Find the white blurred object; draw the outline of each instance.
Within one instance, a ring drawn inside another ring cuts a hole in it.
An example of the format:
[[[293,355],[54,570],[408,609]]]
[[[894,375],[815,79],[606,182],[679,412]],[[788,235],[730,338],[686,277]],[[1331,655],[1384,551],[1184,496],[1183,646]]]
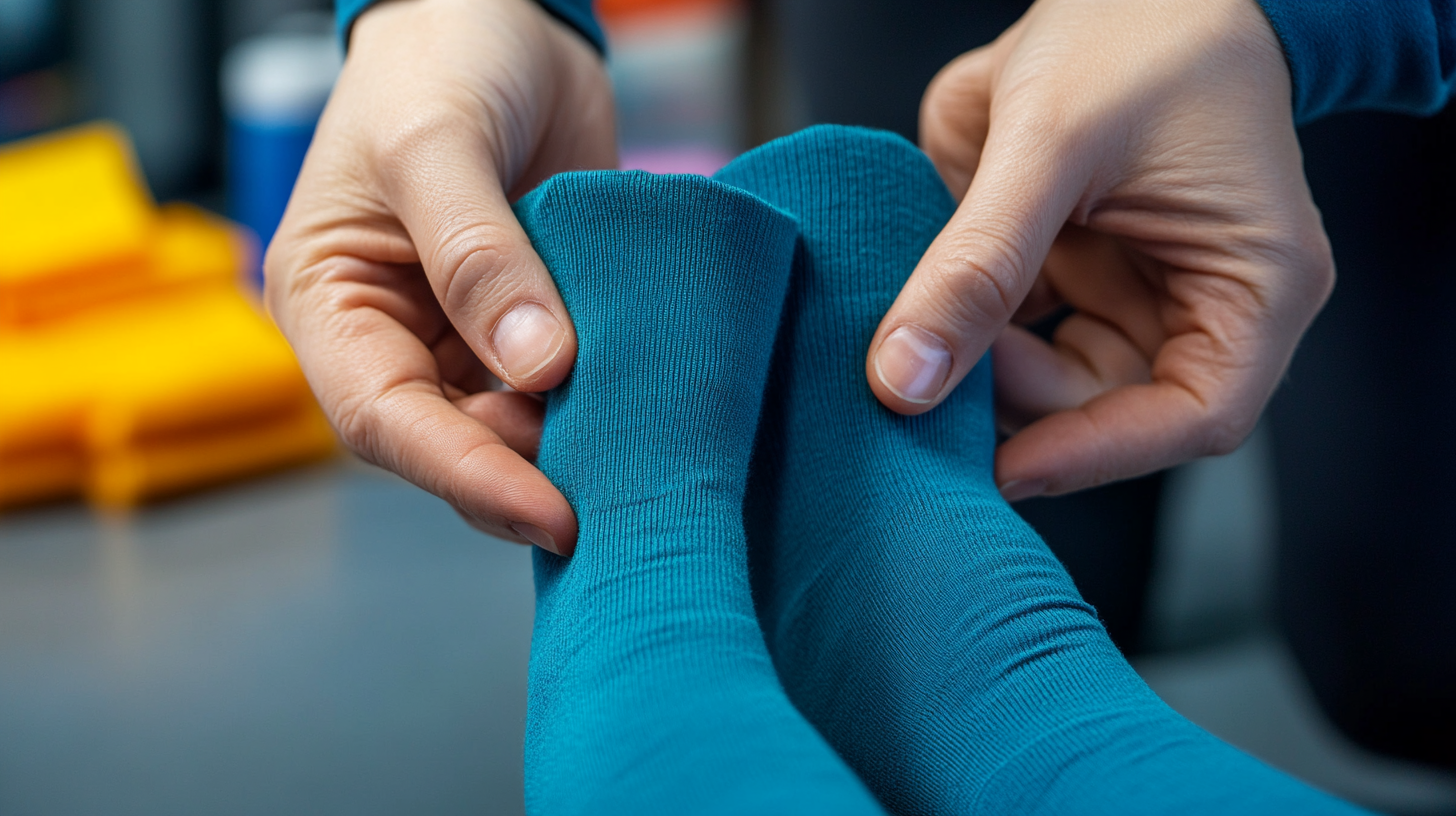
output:
[[[279,22],[277,32],[249,39],[227,52],[222,65],[222,91],[224,107],[229,119],[260,123],[289,124],[315,121],[326,102],[343,64],[343,53],[324,17],[323,30],[313,30],[315,15],[293,15]]]
[[[623,169],[710,174],[742,150],[746,126],[744,85],[748,24],[746,7],[730,0],[629,1],[600,3],[599,8],[609,39],[608,66],[616,95],[619,137]]]

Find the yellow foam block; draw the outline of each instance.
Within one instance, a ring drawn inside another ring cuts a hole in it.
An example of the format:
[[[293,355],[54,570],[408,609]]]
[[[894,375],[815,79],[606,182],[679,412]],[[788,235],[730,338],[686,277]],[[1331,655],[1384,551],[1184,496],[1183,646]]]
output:
[[[87,497],[100,507],[123,508],[147,500],[329,456],[335,450],[335,439],[330,426],[317,407],[310,402],[287,414],[246,425],[214,428],[202,433],[148,440],[133,447],[108,450],[95,457],[87,477]]]
[[[84,486],[87,467],[86,455],[78,448],[61,447],[49,450],[43,449],[0,455],[0,508],[72,496],[80,493]]]
[[[160,208],[157,235],[149,250],[147,280],[155,287],[165,287],[202,282],[237,280],[250,265],[255,250],[238,227],[191,204],[171,203]]]
[[[89,400],[91,374],[83,362],[70,360],[59,354],[55,337],[40,333],[16,333],[0,332],[0,460],[22,453],[59,448],[80,448]]]
[[[179,203],[162,206],[144,253],[134,268],[114,269],[111,276],[79,286],[55,279],[29,286],[0,313],[0,325],[18,328],[68,316],[88,308],[113,305],[123,300],[154,296],[169,290],[204,284],[240,280],[253,254],[253,249],[242,233],[229,222],[192,205]]]
[[[57,290],[79,296],[93,289],[108,291],[145,272],[145,261],[157,220],[155,208],[137,170],[129,139],[113,125],[95,124],[25,140],[0,148],[0,322],[17,322],[27,318],[27,304],[44,301],[46,292]]]
[[[125,302],[20,331],[0,331],[0,468],[0,504],[15,502],[5,496],[54,495],[62,482],[78,489],[73,470],[63,479],[57,451],[80,451],[86,460],[88,493],[95,501],[116,505],[312,457],[334,444],[286,341],[250,299],[233,283],[212,283]]]
[[[83,405],[82,439],[89,450],[123,446],[149,434],[175,432],[238,421],[295,407],[308,399],[308,387],[283,336],[234,285],[217,285],[190,289],[93,311],[29,331],[1,335],[0,345],[14,347],[24,359],[9,363],[7,352],[0,352],[0,366],[19,370],[17,397],[9,408],[0,410],[0,449],[19,447],[20,440],[43,435],[50,440],[78,401]]]

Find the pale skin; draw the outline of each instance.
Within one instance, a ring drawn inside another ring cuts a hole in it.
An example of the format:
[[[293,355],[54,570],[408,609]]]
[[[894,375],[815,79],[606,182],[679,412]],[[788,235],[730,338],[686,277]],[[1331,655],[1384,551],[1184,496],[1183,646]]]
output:
[[[1250,431],[1335,279],[1329,247],[1304,180],[1292,120],[1288,72],[1276,37],[1253,0],[1041,0],[996,42],[956,59],[937,76],[921,103],[921,143],[961,204],[890,310],[867,350],[866,377],[881,402],[901,414],[921,413],[942,401],[987,349],[993,350],[1000,421],[1012,435],[997,451],[996,480],[1009,500],[1069,492],[1234,449]],[[492,389],[497,380],[525,392],[545,391],[564,380],[575,357],[575,333],[548,274],[512,215],[508,203],[554,172],[615,165],[610,91],[599,57],[582,38],[528,0],[391,0],[367,10],[356,22],[346,63],[267,261],[267,301],[342,438],[355,452],[441,496],[480,530],[570,555],[577,525],[567,501],[531,463],[541,427],[541,403],[529,395]],[[1020,327],[1063,304],[1074,309],[1048,345]]]

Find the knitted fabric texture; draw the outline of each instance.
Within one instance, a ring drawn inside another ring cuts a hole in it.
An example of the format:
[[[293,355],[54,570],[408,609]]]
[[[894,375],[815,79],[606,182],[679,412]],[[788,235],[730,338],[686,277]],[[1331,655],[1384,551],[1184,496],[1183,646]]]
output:
[[[742,520],[743,494],[773,340],[792,260],[796,231],[791,220],[748,194],[699,177],[577,172],[553,178],[518,204],[517,214],[555,279],[578,330],[579,352],[570,380],[549,395],[539,463],[575,508],[581,526],[575,555],[570,560],[536,550],[537,617],[531,656],[525,767],[528,811],[538,814],[873,814],[883,812],[862,784],[790,704],[777,679],[752,607]]]
[[[940,407],[921,416],[901,417],[880,406],[867,385],[864,360],[872,335],[921,255],[952,214],[955,205],[925,155],[896,135],[822,126],[770,144],[737,159],[716,176],[794,215],[802,237],[769,380],[745,510],[760,619],[782,681],[794,702],[892,811],[900,813],[1075,813],[1086,814],[1341,813],[1355,811],[1219,741],[1173,712],[1151,692],[1121,656],[1057,559],[1000,496],[993,480],[994,427],[989,362],[983,360]]]
[[[552,179],[518,205],[520,219],[553,274],[577,326],[580,351],[571,378],[549,396],[539,464],[574,506],[582,527],[571,560],[536,551],[537,627],[532,649],[526,752],[527,806],[535,814],[698,813],[875,813],[880,802],[896,813],[1327,814],[1356,812],[1208,735],[1161,703],[1125,662],[1050,551],[1000,497],[992,478],[994,443],[990,372],[984,360],[941,406],[919,417],[899,417],[878,404],[865,382],[864,355],[880,318],[955,207],[928,160],[900,137],[856,129],[820,126],[752,151],[708,179],[613,173],[570,174]]]

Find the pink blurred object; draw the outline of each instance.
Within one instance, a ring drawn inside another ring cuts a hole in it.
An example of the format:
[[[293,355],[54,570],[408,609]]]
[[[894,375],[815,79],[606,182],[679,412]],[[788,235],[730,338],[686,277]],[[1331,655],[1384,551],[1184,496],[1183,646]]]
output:
[[[640,170],[656,174],[690,174],[710,176],[731,161],[733,156],[729,151],[704,146],[644,148],[624,150],[621,155],[621,170]]]

